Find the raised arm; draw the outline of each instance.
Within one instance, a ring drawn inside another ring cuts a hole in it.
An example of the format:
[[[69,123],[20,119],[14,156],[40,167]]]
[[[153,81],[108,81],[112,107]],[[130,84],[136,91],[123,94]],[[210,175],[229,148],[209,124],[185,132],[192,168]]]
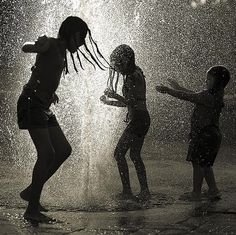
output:
[[[188,101],[192,103],[205,105],[210,106],[214,105],[214,101],[213,97],[205,92],[194,93],[178,90],[161,85],[160,86],[156,86],[156,90],[161,93],[166,93],[170,95],[179,99]]]
[[[168,79],[169,84],[173,89],[183,91],[189,93],[195,93],[195,92],[182,86],[177,82],[173,79]]]
[[[40,37],[36,40],[38,41],[32,42],[26,42],[22,47],[22,51],[26,53],[42,53],[47,51],[49,47],[49,45],[50,43],[48,38],[45,35]]]

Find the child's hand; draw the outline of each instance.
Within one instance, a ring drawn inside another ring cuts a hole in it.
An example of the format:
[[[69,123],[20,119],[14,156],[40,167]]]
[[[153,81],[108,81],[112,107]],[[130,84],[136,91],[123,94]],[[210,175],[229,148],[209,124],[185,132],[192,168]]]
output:
[[[179,82],[177,82],[173,79],[168,79],[169,85],[173,88],[177,90],[178,90],[182,87],[177,83]]]
[[[159,92],[164,94],[167,93],[168,87],[167,87],[163,85],[158,85],[157,87],[156,85],[156,90]]]
[[[116,93],[110,89],[108,88],[104,91],[104,95],[110,98],[115,98]]]
[[[107,104],[107,97],[104,95],[103,94],[100,98],[100,101],[105,104]]]

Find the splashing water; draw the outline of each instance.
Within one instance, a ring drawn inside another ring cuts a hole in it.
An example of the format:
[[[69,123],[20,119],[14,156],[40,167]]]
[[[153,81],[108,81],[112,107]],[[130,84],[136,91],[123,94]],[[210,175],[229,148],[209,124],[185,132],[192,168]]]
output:
[[[60,24],[68,15],[77,15],[84,19],[88,24],[94,38],[104,56],[108,59],[111,51],[120,44],[128,44],[133,48],[137,56],[138,64],[144,71],[147,81],[147,98],[153,121],[149,133],[153,140],[153,146],[157,146],[156,140],[172,141],[182,137],[189,122],[187,113],[190,109],[174,102],[170,97],[165,99],[157,95],[154,88],[157,83],[164,82],[167,78],[172,77],[180,80],[181,84],[194,89],[199,87],[205,79],[205,69],[214,64],[221,64],[224,60],[229,67],[234,68],[231,41],[234,24],[227,22],[232,18],[231,22],[235,22],[234,13],[230,8],[231,1],[205,0],[207,1],[193,0],[181,4],[176,1],[163,2],[155,0],[134,0],[130,1],[116,0],[93,1],[61,0],[24,1],[20,3],[15,0],[10,2],[15,6],[6,13],[6,22],[15,22],[5,28],[3,38],[6,43],[3,48],[4,57],[0,57],[0,63],[12,65],[14,70],[9,69],[7,78],[0,84],[12,89],[0,95],[5,99],[0,99],[1,107],[4,107],[0,121],[4,129],[0,131],[8,148],[0,149],[0,155],[13,158],[17,174],[18,178],[23,180],[22,189],[30,182],[33,165],[36,159],[36,152],[27,132],[18,130],[16,124],[15,104],[23,86],[27,81],[30,75],[30,68],[34,63],[35,55],[20,53],[20,47],[23,42],[35,40],[38,36],[43,34],[56,37]],[[100,103],[99,99],[106,87],[108,71],[94,70],[90,64],[82,61],[86,71],[79,71],[78,75],[73,72],[73,65],[70,69],[71,74],[62,79],[58,92],[60,102],[56,107],[52,107],[64,132],[72,146],[73,152],[71,156],[45,186],[42,199],[50,205],[79,208],[93,206],[102,206],[107,204],[111,195],[119,191],[121,185],[113,155],[113,151],[119,136],[124,128],[123,120],[126,112],[121,109],[108,107]],[[200,43],[196,34],[201,36],[204,45]],[[173,136],[173,130],[179,131]],[[225,37],[221,38],[223,30]],[[206,12],[207,7],[212,11]],[[210,36],[214,35],[215,41]],[[222,54],[218,56],[221,49]]]
[[[78,75],[70,68],[71,73],[61,80],[60,86],[57,92],[60,98],[60,102],[57,106],[51,108],[55,113],[64,132],[72,146],[73,152],[70,157],[46,185],[43,193],[43,197],[49,205],[54,205],[62,207],[82,208],[101,206],[108,203],[110,196],[119,191],[119,180],[115,162],[113,158],[113,152],[119,136],[123,128],[117,120],[123,120],[125,113],[119,109],[108,107],[102,104],[99,99],[106,87],[106,83],[108,74],[108,70],[104,72],[98,69],[94,70],[89,64],[84,61],[85,71],[80,70]],[[45,11],[36,13],[35,23],[30,30],[35,38],[43,33],[49,36],[57,34],[57,31],[62,20],[69,15],[77,15],[84,19],[88,24],[91,30],[93,36],[105,57],[107,57],[112,50],[119,42],[130,41],[130,32],[126,30],[119,31],[119,25],[114,25],[107,21],[108,16],[102,15],[99,9],[105,9],[110,6],[114,6],[114,4],[106,4],[101,2],[97,2],[89,6],[89,1],[85,3],[75,1],[66,1],[58,6],[56,1],[42,1],[41,4]],[[17,144],[18,152],[15,156],[15,162],[17,167],[26,173],[27,184],[31,176],[32,168],[36,158],[36,152],[27,132],[21,131],[18,135],[16,142],[23,138],[25,140]],[[32,63],[29,63],[29,54],[26,54],[21,64],[21,74],[25,74],[29,77],[28,71],[35,58],[33,54],[31,58]],[[115,36],[111,42],[107,35],[106,28],[113,32]],[[48,16],[46,21],[42,22],[43,17],[42,13]],[[23,78],[22,85],[28,80]],[[68,6],[72,12],[67,12]],[[114,185],[114,179],[117,183]]]

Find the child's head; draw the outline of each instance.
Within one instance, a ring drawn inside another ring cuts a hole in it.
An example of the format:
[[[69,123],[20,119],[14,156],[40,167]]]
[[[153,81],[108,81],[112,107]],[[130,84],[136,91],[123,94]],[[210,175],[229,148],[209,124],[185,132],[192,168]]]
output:
[[[123,44],[121,45],[120,45],[114,49],[110,56],[110,63],[113,68],[119,73],[126,75],[133,72],[133,71],[135,67],[135,55],[133,50],[130,46]]]
[[[94,41],[92,37],[91,32],[87,25],[81,18],[74,16],[68,16],[62,23],[59,30],[58,34],[58,38],[65,41],[66,45],[66,47],[69,51],[70,52],[74,67],[74,68],[77,73],[77,69],[74,60],[73,53],[77,52],[77,57],[79,61],[80,66],[83,70],[83,67],[80,58],[79,53],[80,51],[81,55],[95,67],[93,63],[94,61],[98,66],[99,68],[103,69],[103,67],[105,67],[98,57],[97,54],[103,59],[106,61],[105,59],[99,50],[97,45],[95,41]],[[86,44],[85,39],[87,34],[89,35],[89,39],[92,47],[93,53],[93,55],[90,51]],[[80,50],[80,48],[82,45],[86,48],[85,49],[89,55],[91,57],[92,61],[87,57],[85,53]],[[66,67],[65,68],[67,74],[68,70],[67,57],[65,58],[66,62]]]
[[[78,47],[82,46],[85,42],[85,40],[88,30],[89,30],[87,25],[81,18],[73,16],[69,16],[63,21],[60,27],[58,35],[59,38],[65,40],[67,47],[68,50],[73,53],[77,50]],[[77,48],[75,48],[74,47],[73,43],[76,43]]]
[[[218,91],[224,89],[228,83],[230,79],[230,74],[228,70],[223,66],[212,66],[207,72],[207,88],[210,90]]]

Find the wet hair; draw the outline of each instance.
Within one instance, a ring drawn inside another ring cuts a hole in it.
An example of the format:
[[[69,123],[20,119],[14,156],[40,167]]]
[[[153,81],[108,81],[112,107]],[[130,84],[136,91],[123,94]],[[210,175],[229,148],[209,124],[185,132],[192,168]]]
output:
[[[117,46],[113,51],[110,56],[110,61],[113,61],[118,68],[121,69],[122,69],[122,63],[123,61],[127,61],[127,62],[132,68],[135,64],[135,55],[133,49],[129,46],[125,44],[120,44],[122,45]]]
[[[132,48],[129,46],[125,44],[120,44],[122,45],[117,46],[112,52],[110,56],[110,62],[113,62],[114,64],[114,68],[110,67],[110,74],[107,82],[107,86],[109,86],[112,90],[117,91],[117,89],[119,78],[119,72],[115,71],[115,67],[116,68],[120,71],[124,70],[123,69],[123,64],[125,61],[128,65],[128,68],[132,71],[135,67],[135,54]],[[115,84],[114,83],[115,76],[115,72],[117,72]],[[128,71],[123,71],[126,73],[128,73]]]
[[[79,51],[83,57],[96,68],[93,62],[101,69],[108,68],[99,60],[98,56],[99,56],[108,64],[109,64],[103,56],[98,47],[96,43],[92,37],[91,32],[87,25],[81,18],[74,16],[68,16],[62,23],[59,30],[58,34],[58,38],[61,39],[65,40],[67,48],[68,49],[69,49],[70,41],[71,38],[76,41],[75,36],[75,35],[78,31],[80,35],[80,39],[85,48],[86,52],[90,57],[92,59],[89,59],[78,47],[77,54],[77,58],[79,62],[81,68],[84,69],[80,58]],[[89,39],[93,50],[93,54],[92,54],[87,45],[85,39],[88,33]],[[75,71],[78,72],[73,55],[70,51],[70,54],[73,64]],[[69,73],[68,68],[67,56],[65,56],[65,74]]]
[[[214,77],[214,81],[213,90],[217,91],[225,88],[227,85],[230,79],[230,73],[227,68],[226,68],[223,66],[213,66],[208,70],[207,75]]]

